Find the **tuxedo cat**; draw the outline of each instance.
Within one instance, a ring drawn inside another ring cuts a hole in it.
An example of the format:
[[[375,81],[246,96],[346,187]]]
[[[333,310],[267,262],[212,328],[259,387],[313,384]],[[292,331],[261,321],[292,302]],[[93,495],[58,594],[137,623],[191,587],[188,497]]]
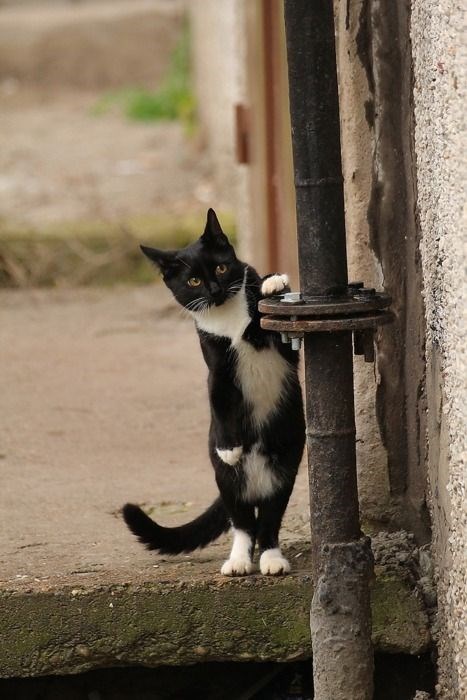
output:
[[[279,334],[260,329],[259,299],[283,292],[289,283],[286,275],[270,275],[262,280],[253,268],[237,259],[235,252],[222,230],[214,211],[209,209],[204,233],[196,242],[179,251],[165,251],[141,246],[144,253],[161,271],[165,283],[176,299],[194,319],[203,355],[209,370],[208,383],[211,417],[209,436],[209,453],[220,495],[204,513],[188,524],[171,528],[160,527],[136,505],[128,504],[123,507],[123,517],[129,528],[147,548],[165,554],[188,553],[211,542],[233,526],[233,544],[229,559],[223,565],[221,571],[224,575],[244,575],[252,572],[255,543],[260,549],[260,573],[268,575],[285,574],[291,567],[280,551],[278,537],[281,523],[294,483],[304,447],[305,429],[301,389],[297,375],[298,353],[282,342]]]

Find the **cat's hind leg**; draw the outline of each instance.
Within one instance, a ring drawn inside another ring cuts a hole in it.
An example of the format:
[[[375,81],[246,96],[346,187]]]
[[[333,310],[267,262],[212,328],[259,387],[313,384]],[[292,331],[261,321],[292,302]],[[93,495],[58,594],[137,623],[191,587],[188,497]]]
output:
[[[240,576],[252,573],[253,569],[253,564],[252,560],[255,543],[255,536],[256,524],[254,507],[246,504],[237,503],[230,513],[233,527],[233,543],[229,558],[224,563],[221,569],[221,574],[229,576]]]
[[[287,559],[283,555],[279,546],[279,532],[283,515],[285,511],[289,499],[290,493],[280,493],[260,504],[258,508],[258,518],[257,533],[260,556],[260,570],[263,575],[281,575],[290,572],[290,565]]]

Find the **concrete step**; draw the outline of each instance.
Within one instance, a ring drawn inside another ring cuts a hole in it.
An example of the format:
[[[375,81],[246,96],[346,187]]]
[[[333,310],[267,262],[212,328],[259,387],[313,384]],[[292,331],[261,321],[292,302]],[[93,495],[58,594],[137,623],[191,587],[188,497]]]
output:
[[[146,570],[76,574],[74,580],[63,584],[59,578],[43,583],[24,584],[0,592],[0,619],[1,677],[20,677],[76,673],[101,667],[125,665],[181,665],[207,661],[292,661],[310,657],[309,609],[312,593],[309,564],[306,554],[302,554],[300,568],[291,575],[276,579],[256,575],[229,580],[216,573],[217,561],[161,561],[155,569],[149,562]],[[373,640],[377,652],[421,654],[430,642],[427,617],[420,600],[402,576],[388,575],[379,571],[372,592]],[[288,552],[292,559],[304,549],[304,542],[289,546]]]

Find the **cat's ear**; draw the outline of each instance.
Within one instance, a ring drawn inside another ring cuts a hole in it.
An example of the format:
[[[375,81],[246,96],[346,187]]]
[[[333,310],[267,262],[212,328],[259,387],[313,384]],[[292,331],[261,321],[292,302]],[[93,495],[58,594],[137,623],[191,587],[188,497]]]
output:
[[[207,218],[204,232],[202,236],[203,241],[224,247],[230,245],[227,237],[222,230],[216,214],[214,210],[210,208],[207,213]]]
[[[176,252],[172,251],[161,250],[142,245],[140,245],[140,249],[159,270],[164,273],[175,264]]]

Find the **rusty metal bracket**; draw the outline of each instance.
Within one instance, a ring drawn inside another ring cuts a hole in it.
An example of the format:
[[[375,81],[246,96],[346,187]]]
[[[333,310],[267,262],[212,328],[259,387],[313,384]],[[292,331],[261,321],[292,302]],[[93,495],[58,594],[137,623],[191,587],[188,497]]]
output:
[[[291,342],[293,349],[299,350],[304,333],[352,331],[354,340],[354,354],[364,356],[366,362],[374,362],[374,332],[377,327],[393,321],[393,314],[387,310],[391,303],[391,299],[387,294],[364,287],[360,281],[348,285],[343,293],[304,297],[299,293],[289,293],[259,301],[259,311],[265,315],[261,318],[261,327],[265,329],[280,332],[283,342]]]

